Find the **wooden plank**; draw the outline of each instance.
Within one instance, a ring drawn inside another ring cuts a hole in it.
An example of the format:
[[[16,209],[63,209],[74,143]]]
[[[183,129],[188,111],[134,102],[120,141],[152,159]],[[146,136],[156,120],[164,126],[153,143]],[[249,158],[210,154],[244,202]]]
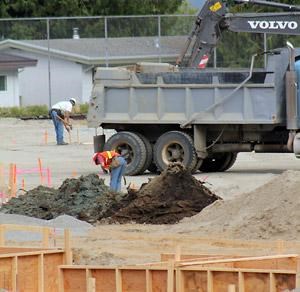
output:
[[[58,267],[64,263],[64,257],[63,253],[55,253],[51,254],[44,254],[44,292],[55,292],[59,290],[59,271]]]
[[[169,261],[168,265],[167,280],[167,292],[173,292],[174,290],[174,261],[170,260],[172,261]]]
[[[13,258],[2,258],[4,259],[0,259],[0,287],[9,291],[13,290],[12,289],[12,282],[13,264]]]
[[[239,282],[238,287],[238,291],[241,292],[245,292],[245,284],[244,273],[240,271],[238,273],[238,280]]]
[[[21,292],[32,291],[38,291],[38,268],[39,264],[38,262],[39,256],[37,255],[31,255],[29,256],[20,256],[18,257],[17,266],[17,276],[18,274],[17,285],[18,285],[17,290]]]
[[[181,270],[177,269],[175,271],[176,291],[177,292],[183,292],[185,291],[184,284],[183,272]]]
[[[48,248],[49,246],[49,240],[50,228],[46,227],[43,227],[43,232],[42,230],[43,237],[42,244],[43,248]]]
[[[236,285],[233,284],[229,284],[227,288],[227,292],[236,292]]]
[[[183,271],[181,270],[183,290],[181,291],[207,291],[208,287],[208,275],[207,271]],[[210,284],[212,287],[211,283]]]
[[[289,254],[287,255],[266,256],[262,257],[255,257],[241,258],[227,259],[213,260],[203,261],[195,262],[197,261],[190,262],[178,263],[178,266],[182,267],[185,266],[190,266],[195,265],[202,266],[200,265],[207,266],[211,266],[215,265],[220,266],[237,267],[242,268],[242,265],[251,265],[251,261],[257,263],[257,265],[261,264],[264,269],[267,264],[274,265],[276,266],[280,260],[284,261],[285,260],[289,262],[292,266],[292,268],[288,267],[290,269],[296,269],[296,263],[297,255],[295,254]],[[260,268],[258,267],[256,266],[256,268]]]
[[[116,292],[116,276],[115,269],[92,269],[91,272],[92,277],[96,279],[96,291],[99,292],[106,292],[108,291],[112,292]]]
[[[263,292],[270,291],[270,284],[269,277],[269,273],[244,273],[245,286],[245,290],[246,292],[248,291]]]
[[[72,264],[72,258],[71,241],[71,233],[69,229],[65,229],[64,232],[64,242],[65,256],[65,260],[66,264]]]
[[[122,268],[121,278],[122,290],[120,291],[125,292],[146,292],[146,271],[144,270],[123,270]]]
[[[116,292],[122,292],[122,274],[121,270],[117,268],[115,273],[116,281]]]
[[[92,278],[88,278],[87,287],[88,285],[87,289],[87,292],[96,292],[96,279],[91,277]]]
[[[297,263],[296,278],[296,288],[300,288],[300,257],[298,257],[297,259]]]
[[[279,291],[293,291],[296,287],[296,280],[295,275],[279,274],[273,274],[273,275],[275,279],[276,292]]]
[[[156,270],[152,270],[151,272],[152,276],[152,286],[153,292],[158,292],[163,291],[163,292],[167,291],[167,271]]]
[[[228,286],[233,285],[237,287],[238,287],[238,273],[236,272],[213,272],[213,291],[222,292],[228,292]]]
[[[210,292],[214,292],[213,276],[213,272],[209,270],[207,272],[207,291]]]
[[[12,280],[11,278],[12,284],[12,290],[13,292],[17,291],[18,287],[17,283],[18,267],[18,260],[17,256],[15,256],[13,257],[12,268]]]
[[[64,271],[66,270],[59,267],[58,270],[58,292],[64,292]]]
[[[152,284],[152,272],[148,269],[146,269],[146,292],[152,292],[153,289]]]
[[[63,272],[63,291],[66,292],[82,292],[87,290],[86,279],[86,269],[78,269],[74,270],[64,269]]]
[[[5,226],[1,225],[0,226],[0,246],[5,246]]]
[[[39,254],[41,255],[38,255],[38,291],[40,292],[44,292],[44,258],[43,254]]]

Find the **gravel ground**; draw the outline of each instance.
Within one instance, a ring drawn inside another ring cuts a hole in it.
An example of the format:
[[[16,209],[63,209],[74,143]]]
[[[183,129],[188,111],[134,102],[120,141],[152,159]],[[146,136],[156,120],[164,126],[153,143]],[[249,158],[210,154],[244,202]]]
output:
[[[4,174],[0,181],[0,187],[7,185],[9,164],[16,163],[18,168],[23,169],[37,168],[39,157],[42,162],[43,168],[50,168],[52,175],[51,187],[59,187],[66,178],[100,172],[98,168],[92,163],[93,147],[92,143],[95,130],[88,129],[84,121],[74,121],[74,128],[71,138],[71,144],[66,146],[56,146],[55,143],[53,126],[50,120],[35,121],[23,121],[15,119],[0,119],[0,163],[4,168]],[[92,252],[95,257],[94,263],[99,263],[99,258],[104,260],[100,263],[109,263],[108,259],[120,259],[121,263],[136,259],[142,262],[153,260],[155,255],[161,252],[172,252],[179,243],[183,246],[183,252],[190,252],[195,253],[211,251],[215,253],[220,253],[220,248],[225,248],[217,245],[209,249],[206,245],[199,243],[199,235],[185,234],[176,231],[164,226],[138,225],[103,225],[96,228],[90,228],[73,218],[66,218],[58,223],[57,228],[72,227],[74,232],[80,234],[89,230],[88,234],[85,238],[79,237],[73,243],[76,248],[81,250],[81,255]],[[240,153],[234,166],[228,171],[224,173],[199,173],[194,176],[198,179],[205,180],[210,189],[225,200],[233,199],[250,192],[278,177],[287,170],[300,171],[300,161],[291,154]],[[13,223],[29,225],[51,224],[51,221],[47,221],[21,217],[13,215],[1,215],[1,223]],[[41,184],[39,174],[19,174],[17,182],[20,189],[23,180],[25,184],[25,189],[30,190]],[[154,175],[146,174],[134,177],[128,177],[127,181],[139,186]],[[108,185],[109,178],[107,175],[100,175]],[[45,134],[46,130],[48,134],[48,140],[45,144]],[[89,255],[85,258],[86,262],[90,262]],[[249,254],[249,250],[245,248],[244,253]],[[232,254],[232,249],[226,251]],[[55,220],[62,220],[58,216]],[[264,251],[257,250],[257,254]],[[222,238],[222,234],[217,235]]]

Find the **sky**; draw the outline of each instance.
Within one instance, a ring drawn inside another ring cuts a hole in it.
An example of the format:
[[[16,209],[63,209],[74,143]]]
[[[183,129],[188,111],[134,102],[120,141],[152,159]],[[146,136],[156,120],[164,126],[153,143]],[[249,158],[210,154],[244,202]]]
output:
[[[194,7],[199,8],[202,6],[205,1],[206,0],[189,0],[189,1]]]

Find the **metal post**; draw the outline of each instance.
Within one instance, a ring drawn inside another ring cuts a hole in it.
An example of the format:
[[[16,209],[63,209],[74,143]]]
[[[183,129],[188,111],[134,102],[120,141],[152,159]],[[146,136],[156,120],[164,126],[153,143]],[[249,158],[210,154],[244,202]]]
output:
[[[105,28],[104,26],[105,30],[105,59],[106,67],[109,67],[109,63],[108,58],[109,54],[108,45],[108,32],[107,21],[107,17],[105,17],[104,20]]]
[[[214,47],[213,52],[214,52],[213,65],[214,68],[217,68],[217,51],[216,47]]]
[[[52,101],[51,84],[51,68],[50,51],[50,21],[48,17],[47,19],[47,38],[48,56],[48,85],[49,103],[49,109],[50,109],[52,105]]]
[[[267,34],[265,33],[263,34],[264,46],[264,51],[265,53],[268,49],[267,42]],[[267,66],[267,54],[264,54],[264,68],[268,67]]]
[[[161,63],[161,17],[159,14],[158,19],[158,42],[159,58],[159,63]]]

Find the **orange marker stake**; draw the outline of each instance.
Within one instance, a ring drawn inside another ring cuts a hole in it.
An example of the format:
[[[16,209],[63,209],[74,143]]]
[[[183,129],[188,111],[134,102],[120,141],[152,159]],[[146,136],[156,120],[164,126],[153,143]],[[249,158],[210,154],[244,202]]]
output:
[[[39,168],[40,180],[41,184],[43,184],[44,178],[43,179],[42,167],[42,163],[40,158],[38,158],[38,164]]]

